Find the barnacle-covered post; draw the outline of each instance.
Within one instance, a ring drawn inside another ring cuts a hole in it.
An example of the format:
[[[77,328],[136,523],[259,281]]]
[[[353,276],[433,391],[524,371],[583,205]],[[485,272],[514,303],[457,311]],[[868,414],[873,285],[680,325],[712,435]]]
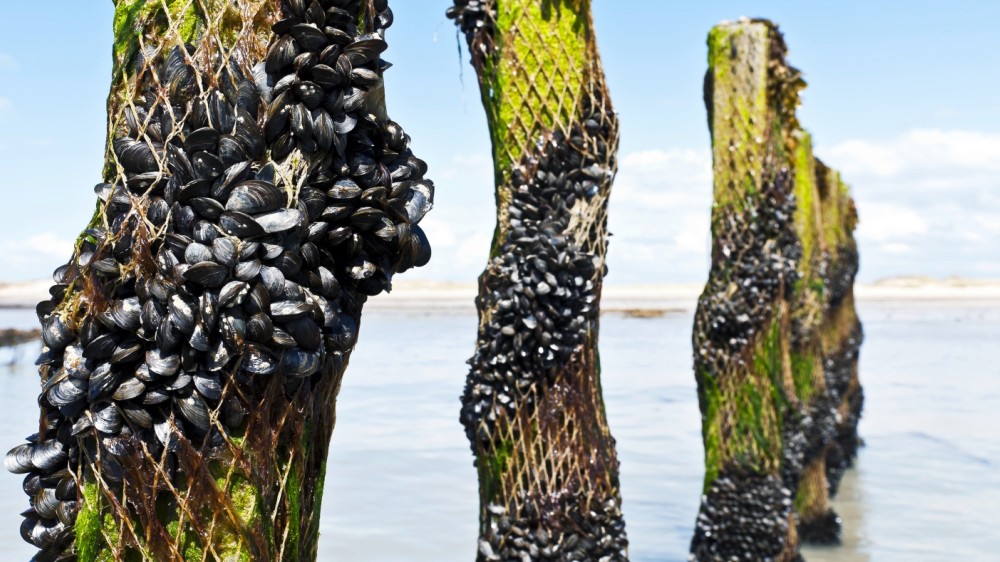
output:
[[[598,305],[605,268],[607,199],[616,167],[618,123],[610,102],[596,45],[589,1],[501,0],[457,0],[449,12],[466,36],[479,81],[493,144],[498,214],[490,261],[480,279],[478,340],[462,401],[461,419],[475,453],[481,496],[479,560],[545,559],[568,560],[626,560],[627,542],[620,506],[617,459],[602,400],[598,352]]]
[[[796,231],[793,160],[798,128],[794,113],[801,82],[798,73],[784,63],[785,46],[780,34],[770,22],[743,20],[714,27],[708,37],[709,63],[705,92],[713,147],[714,202],[712,212],[712,263],[709,279],[697,306],[693,336],[695,372],[703,421],[706,473],[703,499],[690,549],[695,560],[755,559],[785,561],[797,556],[797,540],[792,515],[791,488],[783,480],[798,474],[785,458],[785,442],[801,433],[785,429],[792,416],[788,362],[790,338],[790,310],[802,248]]]
[[[41,549],[36,560],[315,560],[325,464],[335,417],[335,398],[356,339],[363,303],[389,287],[393,274],[426,263],[431,251],[417,223],[431,206],[433,187],[401,128],[386,117],[382,87],[384,32],[393,19],[385,0],[117,0],[115,10],[114,76],[108,103],[108,154],[94,219],[78,240],[70,263],[56,270],[51,299],[38,305],[44,347],[39,361],[42,386],[40,431],[6,455],[7,469],[26,474],[24,488],[32,503],[21,528],[23,538]]]
[[[797,70],[785,64],[785,44],[775,25],[762,19],[717,25],[709,35],[709,67],[705,93],[713,144],[715,192],[712,216],[713,248],[712,271],[696,313],[693,339],[706,455],[705,493],[692,542],[692,555],[699,560],[724,560],[732,557],[777,560],[795,559],[798,539],[822,543],[838,543],[841,522],[829,506],[828,463],[838,429],[850,424],[839,411],[847,385],[831,378],[831,354],[842,340],[834,305],[850,291],[857,261],[849,274],[835,274],[838,247],[846,247],[854,224],[837,214],[845,207],[846,187],[829,188],[840,179],[813,156],[811,136],[800,128],[795,113],[804,84]]]

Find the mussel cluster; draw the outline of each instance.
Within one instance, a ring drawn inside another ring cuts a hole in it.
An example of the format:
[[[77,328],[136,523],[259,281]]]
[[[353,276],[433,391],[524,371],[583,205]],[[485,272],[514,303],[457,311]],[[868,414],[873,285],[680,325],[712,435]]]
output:
[[[626,554],[627,542],[620,505],[617,499],[610,498],[601,503],[593,503],[585,513],[581,506],[585,504],[578,495],[571,494],[562,500],[560,519],[565,526],[561,528],[538,524],[539,514],[534,506],[539,501],[537,497],[526,503],[522,514],[509,514],[503,506],[491,505],[487,508],[489,515],[490,539],[480,537],[477,561],[492,561],[516,562],[550,560],[557,561],[587,561],[620,562],[627,560]],[[503,537],[502,542],[497,542],[496,537]]]
[[[864,397],[862,388],[858,385],[852,385],[856,373],[859,351],[863,338],[863,334],[860,322],[856,322],[850,334],[839,349],[835,349],[824,360],[824,371],[828,394],[838,405],[847,400],[846,417],[838,413],[835,434],[831,440],[826,459],[827,480],[831,496],[836,495],[844,472],[853,465],[860,443],[857,428],[862,412]]]
[[[859,258],[856,244],[844,244],[839,247],[837,259],[833,260],[829,267],[829,272],[824,280],[828,295],[828,307],[832,309],[840,306],[846,296],[852,291],[859,268]]]
[[[376,0],[364,34],[358,28],[361,0],[284,0],[266,58],[250,70],[216,56],[207,64],[190,45],[140,53],[135,64],[136,97],[125,111],[127,125],[111,145],[120,172],[115,183],[96,186],[102,209],[81,240],[71,262],[55,271],[52,299],[38,306],[44,345],[40,359],[42,424],[40,432],[6,454],[7,470],[25,474],[24,490],[32,499],[21,529],[23,538],[41,549],[35,560],[74,560],[71,546],[84,464],[101,458],[97,476],[113,487],[122,480],[120,456],[136,449],[128,444],[140,443],[154,456],[170,451],[175,432],[210,451],[225,444],[224,434],[239,431],[260,390],[278,376],[287,394],[308,389],[321,377],[342,369],[357,336],[361,307],[367,297],[389,289],[393,274],[428,262],[431,248],[417,224],[432,205],[434,185],[424,177],[426,166],[410,152],[408,135],[381,110],[381,74],[389,65],[378,56],[387,48],[382,34],[393,18],[385,0]]]
[[[448,18],[454,20],[460,31],[468,36],[484,31],[488,34],[492,34],[492,26],[495,19],[495,5],[493,0],[454,0],[454,5],[449,7],[445,13]]]
[[[808,404],[802,406],[800,411],[790,411],[785,413],[786,429],[784,434],[782,471],[784,483],[792,490],[798,489],[798,485],[803,469],[817,459],[826,455],[828,446],[835,438],[838,430],[839,416],[837,412],[837,404],[828,393],[824,392],[811,397]]]
[[[801,542],[813,545],[822,545],[833,546],[840,545],[842,541],[842,520],[836,512],[831,509],[807,521],[799,520],[797,527],[798,536]]]
[[[689,561],[720,561],[741,560],[767,562],[779,560],[786,547],[784,537],[788,534],[789,516],[792,506],[791,492],[775,476],[754,474],[749,472],[732,471],[721,473],[711,484],[703,499],[696,523]]]
[[[564,367],[587,335],[597,310],[594,282],[605,272],[596,270],[601,258],[579,246],[566,232],[576,201],[587,202],[598,193],[601,184],[609,180],[611,171],[580,149],[583,132],[578,125],[567,140],[560,131],[540,143],[534,156],[528,157],[511,173],[510,200],[506,208],[509,218],[505,241],[489,264],[484,280],[486,290],[476,299],[479,310],[490,311],[481,328],[464,395],[461,420],[473,445],[488,436],[477,434],[480,421],[486,419],[489,425],[504,409],[510,416],[521,407],[526,392],[533,384],[545,384],[559,367]],[[587,119],[588,134],[599,135],[601,126],[596,119]]]
[[[794,229],[795,198],[792,189],[790,171],[783,167],[771,181],[765,182],[763,189],[745,203],[746,211],[732,213],[716,220],[716,255],[712,257],[719,274],[713,274],[699,302],[694,334],[696,367],[698,371],[712,375],[724,371],[723,366],[739,359],[740,354],[775,312],[773,307],[776,300],[790,298],[799,274],[797,270],[802,248]]]
[[[502,437],[495,428],[498,417],[510,420],[537,415],[535,399],[566,368],[596,328],[597,300],[595,284],[605,273],[600,256],[591,248],[584,248],[569,231],[575,212],[591,202],[611,180],[608,146],[612,125],[598,113],[585,110],[582,122],[571,127],[568,136],[558,131],[542,139],[511,173],[505,240],[487,267],[477,305],[484,315],[462,402],[461,419],[474,450],[487,451]],[[624,560],[627,541],[618,498],[588,499],[586,491],[575,489],[575,469],[566,465],[559,474],[545,476],[546,485],[562,485],[560,490],[518,489],[517,509],[493,504],[487,510],[489,531],[480,540],[480,560]],[[603,248],[604,241],[585,239],[584,243]]]

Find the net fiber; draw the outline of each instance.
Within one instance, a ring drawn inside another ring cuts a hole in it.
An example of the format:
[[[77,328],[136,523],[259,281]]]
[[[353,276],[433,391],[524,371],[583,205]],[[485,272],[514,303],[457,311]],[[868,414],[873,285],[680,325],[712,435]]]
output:
[[[471,443],[479,475],[481,503],[478,560],[523,561],[527,560],[626,561],[627,541],[620,505],[618,464],[601,397],[598,355],[598,305],[605,268],[607,199],[617,166],[618,122],[607,93],[587,1],[503,0],[457,0],[448,13],[464,32],[479,80],[493,143],[498,210],[498,220],[489,264],[480,278],[478,339],[462,401],[461,419]]]
[[[849,433],[856,429],[857,413],[852,421],[845,414],[849,391],[837,366],[855,376],[859,333],[841,334],[848,315],[856,322],[849,296],[858,265],[851,234],[857,219],[845,185],[813,156],[810,136],[799,127],[795,112],[804,83],[798,71],[786,64],[784,40],[775,25],[762,19],[717,25],[709,35],[709,64],[704,93],[713,143],[714,202],[712,216],[713,247],[711,272],[696,312],[693,337],[695,368],[702,414],[706,461],[705,491],[691,547],[691,560],[796,560],[799,539],[829,543],[839,541],[839,518],[830,510],[827,460],[836,448],[838,432]]]
[[[6,455],[7,469],[26,474],[24,488],[31,501],[21,529],[24,539],[40,548],[36,561],[150,561],[315,560],[326,457],[335,419],[335,399],[356,338],[365,299],[389,289],[392,274],[426,263],[431,251],[417,223],[431,207],[434,185],[423,177],[427,167],[408,150],[409,137],[386,117],[382,87],[384,33],[393,16],[384,0],[118,0],[115,15],[114,75],[109,103],[107,162],[94,218],[77,242],[71,262],[55,271],[51,299],[38,305],[44,345],[40,359],[40,431]]]

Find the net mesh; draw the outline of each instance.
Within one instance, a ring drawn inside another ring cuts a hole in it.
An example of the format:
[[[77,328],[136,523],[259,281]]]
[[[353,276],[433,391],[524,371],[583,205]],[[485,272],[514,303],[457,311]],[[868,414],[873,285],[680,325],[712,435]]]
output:
[[[627,542],[620,507],[618,464],[601,397],[597,353],[598,305],[605,268],[607,198],[617,165],[618,122],[610,103],[596,47],[588,2],[490,1],[458,0],[449,13],[465,34],[480,83],[491,131],[497,180],[498,222],[491,260],[480,279],[478,340],[462,402],[461,420],[471,441],[479,474],[481,501],[479,560],[625,560]]]
[[[32,499],[21,529],[23,537],[40,549],[35,560],[315,560],[326,456],[335,420],[334,402],[358,331],[362,306],[368,297],[389,289],[393,274],[426,263],[431,251],[417,223],[431,207],[434,190],[402,129],[386,117],[382,87],[384,32],[393,20],[386,1],[120,0],[115,7],[115,74],[109,104],[109,136],[105,182],[95,188],[99,198],[93,221],[77,242],[71,262],[55,271],[52,299],[38,305],[44,347],[39,361],[42,386],[40,431],[6,455],[6,468],[25,475],[24,490]]]

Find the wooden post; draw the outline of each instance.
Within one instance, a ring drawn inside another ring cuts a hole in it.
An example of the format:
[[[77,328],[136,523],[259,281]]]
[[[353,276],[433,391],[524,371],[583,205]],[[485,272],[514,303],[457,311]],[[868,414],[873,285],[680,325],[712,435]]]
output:
[[[612,108],[599,61],[589,1],[505,0],[457,0],[449,14],[466,34],[492,136],[498,218],[489,262],[479,281],[479,334],[462,403],[461,419],[472,445],[481,486],[479,560],[541,559],[586,560],[626,560],[627,541],[620,506],[618,464],[601,394],[598,350],[599,301],[605,268],[607,199],[616,169],[618,122]]]
[[[706,468],[705,491],[691,549],[696,560],[712,560],[751,556],[755,559],[792,560],[797,556],[798,527],[807,541],[839,542],[839,518],[828,508],[827,461],[838,425],[843,391],[830,376],[831,330],[837,316],[834,293],[847,294],[854,275],[834,275],[837,245],[854,247],[846,242],[854,225],[827,216],[845,205],[841,195],[830,196],[826,167],[813,157],[811,139],[797,121],[798,92],[805,86],[798,71],[785,63],[786,46],[775,25],[762,19],[717,25],[709,35],[709,64],[705,93],[713,144],[714,203],[712,213],[713,250],[710,276],[696,313],[693,341],[705,447]]]
[[[433,183],[423,178],[427,166],[408,149],[409,136],[386,117],[382,84],[384,32],[393,19],[385,0],[116,0],[114,23],[114,73],[108,103],[108,146],[96,212],[68,264],[56,270],[52,298],[37,308],[43,327],[41,418],[39,434],[6,455],[7,469],[26,475],[25,490],[32,497],[21,534],[41,550],[36,560],[122,561],[127,560],[315,560],[328,447],[335,420],[335,401],[356,337],[366,298],[389,289],[393,274],[426,263],[431,251],[417,223],[433,203]]]

